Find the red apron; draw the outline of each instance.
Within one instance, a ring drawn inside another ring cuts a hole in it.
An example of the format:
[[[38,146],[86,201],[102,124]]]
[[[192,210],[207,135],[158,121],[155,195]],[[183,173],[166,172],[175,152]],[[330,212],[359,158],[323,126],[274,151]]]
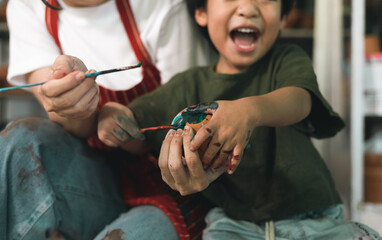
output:
[[[162,209],[168,216],[172,220],[181,240],[200,239],[202,230],[205,226],[204,221],[204,216],[209,207],[201,201],[197,194],[190,197],[182,197],[177,193],[171,190],[163,183],[157,163],[157,159],[150,155],[147,156],[137,161],[123,161],[125,167],[122,175],[123,183],[123,199],[129,206],[148,204],[154,205]],[[142,70],[143,74],[143,80],[137,86],[125,91],[115,91],[104,88],[100,85],[100,100],[98,106],[99,109],[106,103],[111,101],[120,103],[126,105],[134,99],[157,88],[160,84],[160,73],[152,62],[150,56],[147,51],[141,40],[137,26],[128,0],[116,0],[117,7],[129,39],[130,43],[137,58],[137,62],[143,60]],[[58,36],[58,12],[47,7],[45,17],[47,29],[54,39],[62,54],[63,53]],[[89,145],[103,149],[102,144],[96,136],[89,139]],[[57,7],[57,0],[47,0],[52,5]]]

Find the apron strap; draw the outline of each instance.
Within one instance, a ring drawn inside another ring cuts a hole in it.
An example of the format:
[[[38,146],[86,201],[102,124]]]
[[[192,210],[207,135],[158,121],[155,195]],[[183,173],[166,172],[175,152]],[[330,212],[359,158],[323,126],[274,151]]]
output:
[[[123,0],[116,0],[116,4],[123,24],[126,32],[129,38],[131,45],[136,56],[137,56],[138,60],[144,60],[144,64],[150,62],[151,64],[151,60],[149,55],[146,49],[141,40],[139,32],[129,1]]]
[[[52,9],[48,7],[46,7],[45,12],[45,20],[47,29],[50,34],[53,38],[60,51],[61,54],[63,54],[62,48],[58,36],[58,15],[57,11]],[[57,0],[47,0],[49,4],[53,5],[51,6],[57,7]]]
[[[153,63],[140,37],[139,30],[136,23],[131,7],[128,0],[116,0],[116,4],[123,24],[131,45],[136,56],[138,61],[143,60],[143,80],[144,84],[143,88],[148,90],[148,92],[156,88],[160,85],[160,73]],[[45,15],[45,19],[48,32],[50,33],[59,49],[61,54],[63,53],[60,41],[58,35],[58,12],[50,8],[46,7]],[[46,0],[53,6],[57,7],[57,0]]]
[[[160,74],[158,70],[152,62],[151,58],[142,41],[140,37],[139,29],[138,29],[130,4],[128,0],[116,0],[117,7],[123,24],[126,32],[129,38],[129,40],[134,51],[138,61],[143,60],[143,67],[145,68],[144,75],[145,84],[148,89],[153,89],[157,88],[160,84]]]

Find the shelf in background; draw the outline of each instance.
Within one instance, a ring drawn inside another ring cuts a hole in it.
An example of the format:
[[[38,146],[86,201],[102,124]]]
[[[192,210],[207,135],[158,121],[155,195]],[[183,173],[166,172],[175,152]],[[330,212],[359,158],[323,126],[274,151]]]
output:
[[[8,39],[9,35],[9,30],[7,25],[8,24],[4,22],[0,22],[0,38],[3,39]]]
[[[303,28],[286,28],[288,29],[283,29],[281,32],[281,36],[279,37],[286,38],[313,38],[313,29]]]
[[[3,22],[0,22],[0,32],[8,32],[8,28],[7,23]]]
[[[372,203],[364,202],[366,203],[362,203],[359,207],[360,215],[360,222],[361,222],[367,225],[375,230],[380,234],[382,234],[382,203]]]
[[[382,113],[381,112],[371,111],[366,111],[364,115],[366,118],[380,118],[382,117]]]
[[[313,56],[313,30],[308,28],[288,28],[281,31],[281,34],[277,41],[278,44],[294,44],[298,45],[303,49],[305,50],[308,55],[312,58]]]
[[[281,34],[280,37],[283,38],[313,38],[314,33],[313,29],[303,28],[289,28],[281,30]],[[350,29],[345,29],[343,33],[343,35],[345,38],[349,38],[350,36]]]

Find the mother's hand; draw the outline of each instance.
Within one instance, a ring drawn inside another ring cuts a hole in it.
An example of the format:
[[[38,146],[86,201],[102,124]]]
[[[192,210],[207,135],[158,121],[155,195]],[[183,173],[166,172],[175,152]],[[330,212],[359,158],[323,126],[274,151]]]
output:
[[[221,167],[213,170],[209,168],[204,169],[201,160],[197,151],[194,152],[190,151],[190,146],[194,133],[190,127],[186,126],[184,131],[180,130],[176,131],[174,130],[170,130],[162,144],[159,159],[159,166],[161,170],[162,178],[171,188],[177,191],[183,196],[202,191],[208,187],[210,183],[216,179],[228,169],[229,161]],[[184,149],[184,158],[182,154],[182,149]]]
[[[48,112],[53,112],[64,118],[73,119],[87,119],[97,110],[97,106],[99,99],[99,90],[94,77],[90,78],[85,78],[85,73],[91,72],[93,71],[88,71],[82,61],[75,57],[66,55],[62,55],[56,59],[52,67],[51,79],[39,88],[38,97],[44,108]]]

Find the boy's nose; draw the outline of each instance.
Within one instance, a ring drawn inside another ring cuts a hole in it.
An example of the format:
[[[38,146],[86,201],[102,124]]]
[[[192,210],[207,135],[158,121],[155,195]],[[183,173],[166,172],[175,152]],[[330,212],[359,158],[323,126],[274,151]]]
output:
[[[256,17],[259,15],[258,0],[239,0],[238,2],[239,4],[237,10],[238,15],[241,16],[249,18]]]

